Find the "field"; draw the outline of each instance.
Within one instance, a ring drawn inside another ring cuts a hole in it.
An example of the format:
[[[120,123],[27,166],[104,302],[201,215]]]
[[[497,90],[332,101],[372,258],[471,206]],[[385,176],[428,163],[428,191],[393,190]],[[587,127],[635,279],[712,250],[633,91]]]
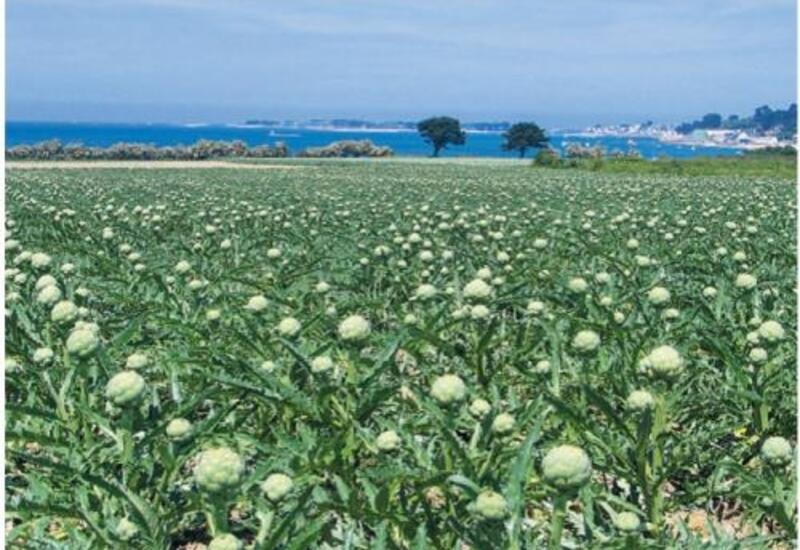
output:
[[[294,170],[182,169],[13,169],[7,174],[6,299],[6,527],[10,548],[287,549],[791,548],[795,534],[796,352],[796,194],[792,179],[763,176],[669,176],[538,169],[518,162],[298,162]]]

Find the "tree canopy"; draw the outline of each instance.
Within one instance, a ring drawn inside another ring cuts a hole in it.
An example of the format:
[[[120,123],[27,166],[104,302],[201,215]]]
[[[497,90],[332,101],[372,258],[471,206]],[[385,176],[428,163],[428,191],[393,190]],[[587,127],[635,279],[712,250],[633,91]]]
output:
[[[451,117],[443,116],[432,117],[419,122],[417,128],[423,139],[433,147],[433,156],[438,157],[441,150],[445,148],[448,144],[457,145],[463,145],[466,140],[466,134],[461,128],[459,120]]]
[[[512,125],[503,135],[505,141],[502,146],[503,151],[518,151],[520,158],[524,157],[526,150],[530,148],[540,148],[546,145],[548,141],[546,134],[543,129],[533,122],[522,122]]]
[[[699,120],[683,123],[676,127],[676,131],[683,134],[688,134],[695,130],[717,129],[744,130],[758,133],[773,132],[782,138],[788,139],[796,134],[797,114],[797,105],[793,103],[786,109],[773,109],[766,104],[757,108],[751,117],[740,117],[736,115],[731,115],[724,120],[720,114],[714,113],[708,113]]]

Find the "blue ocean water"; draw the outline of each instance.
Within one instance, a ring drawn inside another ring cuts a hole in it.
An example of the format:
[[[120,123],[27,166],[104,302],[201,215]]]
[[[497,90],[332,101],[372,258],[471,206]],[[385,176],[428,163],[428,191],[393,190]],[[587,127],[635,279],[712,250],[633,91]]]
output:
[[[201,139],[229,141],[241,140],[250,145],[273,144],[279,141],[285,142],[293,153],[308,147],[324,146],[334,141],[346,139],[370,139],[377,145],[390,146],[398,156],[424,156],[430,154],[430,148],[416,132],[400,131],[347,131],[296,129],[273,129],[257,126],[235,125],[191,125],[25,122],[8,121],[6,125],[6,147],[57,139],[64,143],[81,143],[88,146],[106,147],[119,142],[132,142],[153,144],[159,146],[191,144]],[[602,145],[607,151],[637,149],[646,159],[661,156],[681,158],[740,154],[738,149],[728,148],[680,145],[663,143],[653,138],[589,137],[552,134],[551,146],[562,151],[567,143],[575,142],[589,146]],[[465,145],[446,149],[442,156],[515,157],[515,153],[503,152],[500,147],[502,138],[500,133],[469,133]]]

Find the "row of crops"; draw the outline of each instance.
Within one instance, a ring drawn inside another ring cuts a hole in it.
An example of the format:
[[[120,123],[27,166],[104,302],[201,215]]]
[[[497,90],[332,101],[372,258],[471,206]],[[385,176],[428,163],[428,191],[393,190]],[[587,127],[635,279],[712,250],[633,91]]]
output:
[[[333,549],[790,548],[795,536],[796,193],[791,183],[766,179],[636,177],[534,170],[518,164],[314,163],[283,170],[10,170],[6,187],[6,502],[9,548]]]

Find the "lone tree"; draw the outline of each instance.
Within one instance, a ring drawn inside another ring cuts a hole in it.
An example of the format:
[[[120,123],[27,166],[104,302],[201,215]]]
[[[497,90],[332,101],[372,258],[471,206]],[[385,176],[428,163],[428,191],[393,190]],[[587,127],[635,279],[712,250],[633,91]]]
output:
[[[433,146],[433,156],[438,157],[441,150],[445,148],[448,144],[459,145],[464,145],[466,138],[466,133],[461,129],[459,120],[451,117],[443,116],[426,119],[418,123],[417,127],[418,131],[426,142]]]
[[[502,145],[503,151],[519,151],[520,158],[524,157],[525,153],[528,148],[540,148],[545,146],[548,142],[548,138],[543,130],[537,124],[530,122],[522,122],[512,125],[503,135],[505,141]]]

